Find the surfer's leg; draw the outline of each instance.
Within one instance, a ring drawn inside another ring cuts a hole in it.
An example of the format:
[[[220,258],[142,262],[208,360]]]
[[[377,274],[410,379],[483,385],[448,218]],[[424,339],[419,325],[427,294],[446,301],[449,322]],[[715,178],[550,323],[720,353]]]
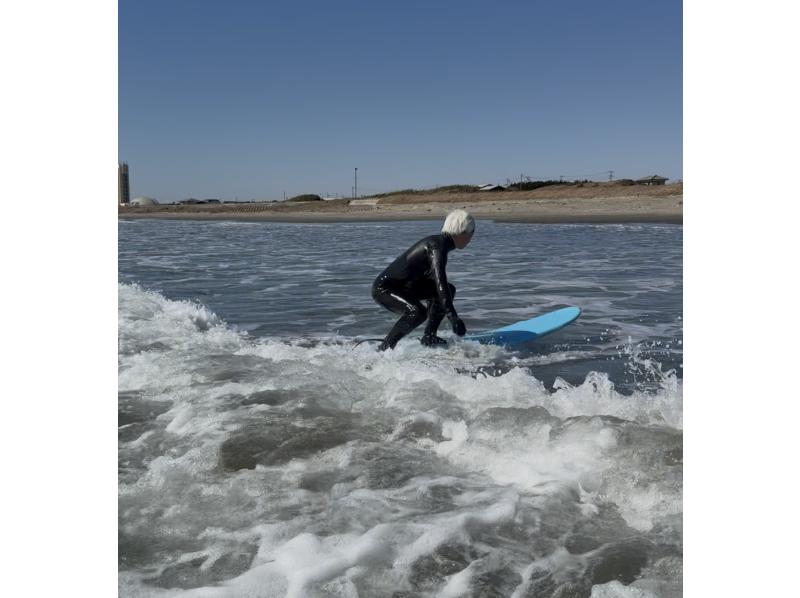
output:
[[[373,290],[373,298],[381,305],[393,312],[401,314],[401,318],[396,323],[379,346],[380,351],[390,348],[394,348],[398,341],[422,323],[427,316],[427,309],[415,298],[404,296],[395,291],[378,287]]]
[[[429,313],[428,318],[423,335],[420,341],[423,345],[429,346],[447,344],[445,340],[437,336],[438,329],[444,316],[444,311],[439,305],[437,298],[434,296],[428,300]],[[454,285],[448,284],[451,293],[451,297],[455,298],[456,289]]]

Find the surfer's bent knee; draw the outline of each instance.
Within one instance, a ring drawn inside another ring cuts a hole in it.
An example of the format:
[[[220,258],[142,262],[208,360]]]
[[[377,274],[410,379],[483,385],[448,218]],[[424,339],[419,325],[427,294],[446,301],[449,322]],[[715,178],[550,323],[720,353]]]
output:
[[[426,308],[422,305],[418,304],[410,304],[407,310],[407,316],[412,319],[415,323],[419,324],[427,318],[428,312]]]

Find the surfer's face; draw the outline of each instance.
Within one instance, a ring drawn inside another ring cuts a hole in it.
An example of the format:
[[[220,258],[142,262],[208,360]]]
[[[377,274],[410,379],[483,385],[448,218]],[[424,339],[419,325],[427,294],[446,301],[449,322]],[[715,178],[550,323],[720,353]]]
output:
[[[453,236],[453,240],[456,248],[461,249],[465,248],[469,243],[475,231],[471,232],[466,232],[458,234]]]

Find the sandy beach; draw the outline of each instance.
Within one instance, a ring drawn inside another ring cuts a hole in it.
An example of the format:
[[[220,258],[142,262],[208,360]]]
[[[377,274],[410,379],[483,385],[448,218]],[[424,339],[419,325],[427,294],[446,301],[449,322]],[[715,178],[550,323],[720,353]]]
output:
[[[119,207],[119,218],[155,218],[213,220],[236,220],[321,223],[330,222],[440,219],[450,210],[461,208],[468,210],[477,218],[508,222],[533,223],[616,223],[635,222],[682,223],[683,194],[682,183],[658,186],[626,185],[611,183],[586,183],[581,185],[569,185],[545,187],[531,191],[400,193],[377,198],[345,199],[299,202],[269,202]]]

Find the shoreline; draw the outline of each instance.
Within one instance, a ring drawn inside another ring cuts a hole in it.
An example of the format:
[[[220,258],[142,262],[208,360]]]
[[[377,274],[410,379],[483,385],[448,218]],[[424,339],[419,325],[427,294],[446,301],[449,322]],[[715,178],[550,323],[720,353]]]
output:
[[[222,220],[254,222],[310,223],[365,222],[424,220],[442,220],[451,210],[460,208],[469,211],[475,218],[500,222],[538,224],[603,224],[646,223],[683,224],[683,202],[682,185],[637,189],[613,187],[563,189],[546,194],[534,192],[409,194],[383,198],[364,198],[354,201],[346,199],[300,202],[271,202],[228,204],[166,205],[118,207],[118,219]]]
[[[396,214],[354,215],[285,214],[247,215],[231,213],[206,214],[190,213],[185,214],[153,213],[127,214],[119,214],[118,220],[160,220],[211,221],[268,222],[280,223],[321,224],[383,222],[416,221],[441,221],[444,215]],[[472,213],[477,220],[490,220],[501,223],[534,224],[658,224],[683,225],[682,215],[611,214],[577,215],[488,215]]]

